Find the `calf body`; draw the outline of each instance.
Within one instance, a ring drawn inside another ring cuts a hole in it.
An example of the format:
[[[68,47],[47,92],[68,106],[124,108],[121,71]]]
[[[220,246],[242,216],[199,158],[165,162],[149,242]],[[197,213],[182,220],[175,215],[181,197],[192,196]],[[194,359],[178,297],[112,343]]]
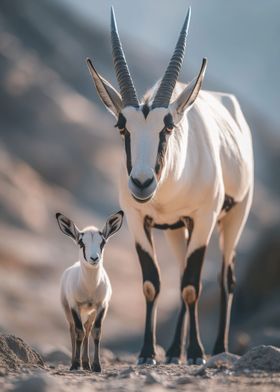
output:
[[[82,367],[86,370],[101,371],[101,367],[99,355],[99,351],[102,323],[106,315],[112,292],[109,278],[103,266],[103,252],[107,239],[121,227],[123,217],[123,213],[120,212],[108,218],[104,230],[100,231],[96,228],[91,226],[81,231],[75,226],[73,222],[61,214],[57,214],[58,223],[63,233],[71,237],[80,246],[80,260],[64,271],[61,281],[61,300],[69,325],[72,349],[72,364],[70,370],[80,369],[81,358],[82,356]],[[92,364],[90,364],[89,353],[89,340],[90,334],[92,334],[94,345],[94,358]]]

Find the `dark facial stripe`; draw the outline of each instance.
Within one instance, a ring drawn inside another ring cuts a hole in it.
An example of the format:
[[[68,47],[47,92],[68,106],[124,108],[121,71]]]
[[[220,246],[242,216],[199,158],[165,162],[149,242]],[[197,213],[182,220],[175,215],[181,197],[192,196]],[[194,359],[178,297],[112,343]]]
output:
[[[128,175],[130,175],[132,169],[131,156],[131,151],[130,134],[128,130],[126,128],[126,118],[122,115],[124,114],[120,113],[118,119],[118,120],[115,126],[116,127],[120,130],[120,134],[125,137],[124,138],[125,142],[126,162]]]
[[[116,127],[121,130],[121,131],[125,129],[126,125],[126,118],[122,115],[124,114],[120,113],[118,119],[118,120],[115,126]]]
[[[174,122],[171,113],[168,113],[164,118],[164,124],[165,126],[159,135],[159,143],[157,157],[156,161],[155,170],[155,171],[159,178],[164,164],[165,153],[166,153],[168,139],[172,130],[174,127]]]
[[[155,172],[158,176],[160,176],[164,163],[165,155],[167,147],[167,144],[169,136],[170,136],[168,131],[167,131],[165,127],[159,134],[159,141],[157,157],[156,159]]]
[[[126,161],[128,175],[130,175],[132,169],[131,156],[131,149],[130,134],[128,130],[126,128],[124,134],[125,143]]]
[[[81,237],[78,243],[83,252],[84,259],[87,260],[86,258],[85,249],[85,244],[83,242],[82,237]]]
[[[106,243],[106,240],[102,232],[99,232],[100,236],[102,237],[102,241],[100,245],[100,251],[101,253]]]

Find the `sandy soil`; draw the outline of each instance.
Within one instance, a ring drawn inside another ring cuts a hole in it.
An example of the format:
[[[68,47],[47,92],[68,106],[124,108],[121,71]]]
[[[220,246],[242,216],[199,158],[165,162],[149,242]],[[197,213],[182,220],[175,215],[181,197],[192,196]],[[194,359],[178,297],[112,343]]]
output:
[[[121,360],[121,362],[107,366],[101,374],[95,374],[84,371],[80,371],[70,372],[66,367],[62,365],[55,369],[47,367],[43,370],[33,369],[23,369],[20,373],[14,372],[0,378],[0,387],[1,391],[15,390],[32,392],[33,390],[42,391],[48,391],[53,390],[70,391],[79,389],[81,391],[137,391],[141,390],[148,391],[161,391],[171,389],[189,391],[249,391],[279,391],[280,385],[280,373],[259,372],[241,373],[237,373],[227,370],[208,369],[203,375],[194,375],[198,370],[196,366],[176,365],[161,365],[145,367],[139,367]]]

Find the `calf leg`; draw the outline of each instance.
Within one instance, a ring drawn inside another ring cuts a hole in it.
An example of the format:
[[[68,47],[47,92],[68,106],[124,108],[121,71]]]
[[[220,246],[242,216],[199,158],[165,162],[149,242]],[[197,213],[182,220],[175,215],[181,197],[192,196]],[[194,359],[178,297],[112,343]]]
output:
[[[198,302],[201,290],[201,273],[205,252],[213,230],[216,221],[216,217],[213,213],[203,214],[203,211],[199,211],[193,218],[193,230],[192,235],[187,253],[187,257],[186,266],[182,277],[181,286],[182,297],[188,310],[189,316],[189,342],[187,350],[188,364],[200,364],[204,362],[204,350],[200,338],[198,318]]]
[[[81,354],[81,347],[83,342],[84,336],[84,332],[82,323],[80,317],[78,313],[75,309],[71,309],[72,314],[75,326],[75,353],[73,361],[72,359],[72,364],[70,370],[76,370],[80,368]]]
[[[102,324],[105,317],[107,311],[107,307],[101,307],[97,312],[96,318],[94,324],[92,334],[94,342],[94,357],[92,365],[92,371],[97,372],[101,372],[100,355],[100,341],[102,328]]]
[[[65,298],[62,298],[62,304],[65,314],[67,320],[69,324],[69,329],[71,341],[71,346],[72,352],[71,363],[73,364],[75,358],[76,344],[75,329],[75,325],[72,313],[67,301],[66,300]]]
[[[220,316],[218,333],[213,352],[214,355],[222,352],[228,351],[228,337],[230,321],[231,308],[235,283],[234,265],[235,263],[235,250],[245,225],[251,204],[251,192],[249,192],[242,202],[236,204],[220,222],[219,228],[220,230],[220,246],[223,253],[223,260],[220,283],[221,291],[220,312]]]
[[[82,366],[84,370],[91,370],[89,354],[89,338],[92,328],[93,322],[95,317],[95,313],[91,314],[87,320],[84,325],[85,331],[85,335],[83,343],[82,362]]]

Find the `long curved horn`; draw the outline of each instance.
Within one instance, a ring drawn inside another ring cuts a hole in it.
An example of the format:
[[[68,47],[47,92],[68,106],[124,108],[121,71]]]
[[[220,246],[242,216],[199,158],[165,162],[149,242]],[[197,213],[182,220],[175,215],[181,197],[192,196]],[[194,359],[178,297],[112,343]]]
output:
[[[189,25],[191,14],[191,8],[189,7],[183,26],[172,57],[163,78],[162,79],[152,105],[152,108],[164,107],[167,108],[169,104],[171,97],[173,91],[183,62]]]
[[[123,103],[123,107],[130,106],[139,107],[139,103],[136,92],[129,70],[122,47],[118,32],[114,11],[113,7],[111,7],[111,37],[112,47],[113,61],[116,75],[118,82]]]

